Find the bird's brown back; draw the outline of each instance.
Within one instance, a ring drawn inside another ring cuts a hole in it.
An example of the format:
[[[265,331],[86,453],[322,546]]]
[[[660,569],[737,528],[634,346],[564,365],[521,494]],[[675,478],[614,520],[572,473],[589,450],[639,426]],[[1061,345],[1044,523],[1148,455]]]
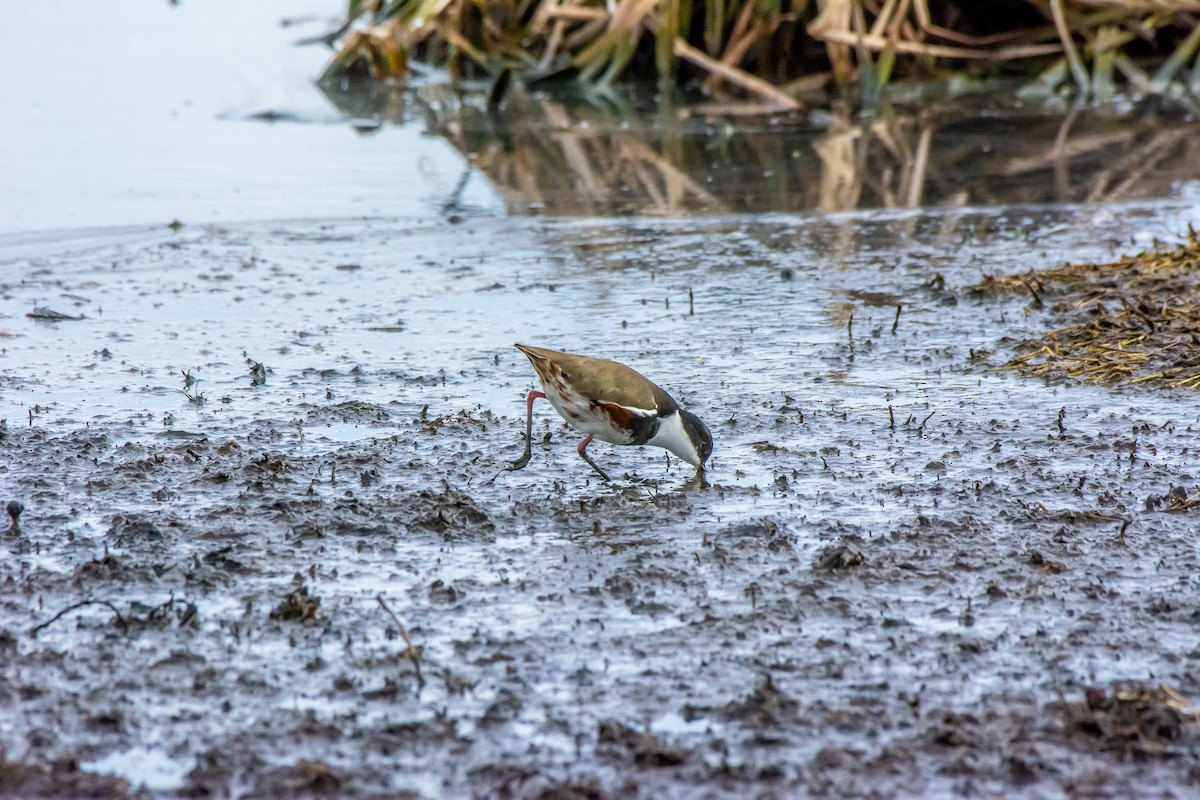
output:
[[[575,391],[600,404],[610,403],[668,414],[678,409],[678,404],[668,393],[632,368],[618,362],[524,345],[514,345],[527,355],[543,382],[554,376],[548,365],[555,364]]]

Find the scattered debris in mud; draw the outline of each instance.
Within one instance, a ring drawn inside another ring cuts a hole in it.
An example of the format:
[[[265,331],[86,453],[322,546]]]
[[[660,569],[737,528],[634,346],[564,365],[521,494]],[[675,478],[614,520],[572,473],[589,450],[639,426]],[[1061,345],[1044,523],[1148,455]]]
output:
[[[816,569],[827,570],[846,570],[861,564],[866,560],[860,547],[862,540],[856,541],[847,539],[825,549],[818,555],[814,565]]]
[[[1145,500],[1145,510],[1150,511],[1162,510],[1167,511],[1184,511],[1200,504],[1200,486],[1193,485],[1190,489],[1180,485],[1173,485],[1163,495],[1148,495]]]
[[[1062,703],[1068,731],[1082,735],[1076,740],[1125,757],[1163,758],[1181,755],[1194,749],[1197,724],[1200,720],[1200,710],[1169,686],[1149,687],[1139,684],[1118,684],[1107,690],[1099,687],[1088,688],[1082,701]]]
[[[350,791],[351,780],[349,775],[323,762],[305,759],[301,759],[294,764],[267,770],[256,780],[251,795],[255,797],[274,798],[317,797],[336,797],[358,793]]]
[[[390,418],[388,411],[384,408],[376,404],[367,402],[350,400],[330,405],[320,405],[310,409],[307,415],[307,423],[313,425],[331,421],[350,424],[373,425],[381,425],[387,423]]]
[[[1200,388],[1200,234],[1190,227],[1186,242],[1172,249],[1151,250],[1110,263],[1082,263],[999,277],[987,276],[969,292],[982,294],[1028,292],[1033,306],[1065,320],[1080,320],[1017,344],[1018,354],[1006,366],[1034,376],[1065,377],[1101,384],[1145,384],[1189,388]]]
[[[407,257],[394,229],[334,224],[275,231],[186,229],[166,264],[158,246],[9,265],[18,336],[5,341],[0,387],[22,404],[0,413],[0,499],[10,510],[0,540],[0,795],[440,797],[657,799],[798,796],[1135,795],[1148,784],[1192,790],[1200,763],[1191,710],[1159,685],[1195,697],[1196,506],[1195,409],[1152,391],[1125,394],[1089,385],[1053,386],[986,363],[999,323],[970,302],[946,303],[987,264],[1010,271],[1026,256],[1011,240],[967,246],[940,238],[958,217],[899,223],[856,219],[852,225],[712,222],[689,235],[639,220],[613,230],[540,222],[539,236],[562,235],[562,247],[522,250],[509,221],[475,231],[484,253],[454,264],[476,222],[458,225],[444,257],[396,286],[335,265]],[[688,466],[617,446],[604,451],[622,476],[607,486],[580,473],[573,438],[553,415],[538,416],[530,467],[489,482],[521,443],[529,371],[507,352],[526,318],[557,343],[579,332],[578,308],[592,308],[593,350],[631,358],[687,388],[687,404],[712,421],[718,444],[705,487],[692,482]],[[292,330],[263,332],[263,306],[225,325],[219,339],[182,321],[195,271],[244,258],[254,239],[259,261],[216,287],[247,299],[288,291]],[[23,317],[24,311],[82,283],[105,311],[58,327]],[[802,266],[851,234],[865,239],[844,270]],[[384,355],[368,326],[401,315],[407,325]],[[178,393],[189,373],[210,399],[197,405]],[[344,317],[331,320],[328,297],[346,297]],[[1091,705],[1059,703],[1102,685]],[[637,255],[658,266],[653,278],[626,260]],[[586,248],[588,240],[644,243],[614,248]],[[475,278],[458,285],[455,270],[468,262]],[[778,235],[790,244],[753,260]],[[1045,304],[1062,297],[1030,280]],[[777,281],[785,254],[793,280]]]
[[[465,535],[476,537],[494,531],[495,525],[487,513],[468,495],[446,486],[439,492],[425,489],[408,496],[407,505],[413,511],[413,524],[444,535],[448,538]]]
[[[66,797],[122,800],[147,795],[134,792],[128,781],[116,776],[94,774],[82,769],[76,759],[65,757],[46,765],[21,761],[5,760],[0,754],[0,795],[5,797],[36,798]]]
[[[785,725],[794,725],[798,723],[803,712],[801,704],[778,688],[770,674],[765,673],[752,692],[744,699],[731,701],[722,706],[718,710],[721,717],[729,720],[747,723],[757,730]]]
[[[627,759],[636,765],[646,767],[667,767],[682,764],[689,758],[687,753],[669,745],[651,733],[636,730],[617,720],[604,720],[598,726],[597,739],[601,746],[608,745],[611,752],[617,759]]]
[[[307,586],[302,584],[287,595],[283,599],[270,613],[270,619],[281,621],[314,621],[320,619],[320,598],[311,596]]]

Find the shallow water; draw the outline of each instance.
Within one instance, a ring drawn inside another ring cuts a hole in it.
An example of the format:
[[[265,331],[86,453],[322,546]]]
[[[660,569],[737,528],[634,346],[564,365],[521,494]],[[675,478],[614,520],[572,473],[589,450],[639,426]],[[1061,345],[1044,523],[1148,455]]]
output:
[[[239,123],[256,102],[198,115],[181,151],[141,159],[137,139],[112,141],[114,162],[150,172],[195,156],[213,128],[239,147],[246,179],[279,176],[239,206],[222,205],[238,188],[201,176],[162,184],[169,212],[117,188],[72,195],[61,228],[46,197],[34,190],[0,237],[0,499],[24,502],[20,533],[0,538],[2,698],[0,793],[31,793],[30,769],[61,795],[112,774],[153,796],[187,794],[637,797],[907,796],[1137,794],[1150,785],[1185,796],[1199,755],[1192,734],[1174,743],[1178,758],[1138,761],[1077,729],[1059,703],[1116,681],[1163,682],[1195,698],[1196,513],[1150,510],[1149,500],[1197,483],[1193,449],[1200,409],[1192,393],[1055,385],[1002,371],[1010,343],[1060,324],[1025,298],[982,297],[968,289],[985,275],[1105,258],[1178,236],[1200,213],[1186,168],[1167,197],[1149,180],[1129,202],[977,205],[807,213],[632,216],[503,216],[525,201],[410,125],[355,139],[341,125]],[[717,444],[704,490],[660,451],[595,445],[589,451],[616,479],[603,485],[575,453],[576,436],[544,405],[536,407],[534,457],[523,472],[496,474],[518,454],[532,372],[514,340],[617,358],[646,373],[708,422]],[[301,583],[321,604],[309,620],[271,616]],[[321,163],[305,175],[259,159],[263,147]],[[860,551],[863,563],[832,571],[819,563],[832,546]],[[419,648],[420,679],[398,628],[375,599],[382,595]],[[262,101],[314,118],[313,93]],[[374,168],[402,164],[374,185],[346,165]],[[79,318],[47,322],[25,316],[38,307]],[[439,167],[421,166],[423,147],[437,148]],[[469,175],[467,195],[442,177]],[[127,786],[103,782],[94,793],[117,795]]]
[[[220,0],[198,3],[135,3],[118,7],[72,0],[54,5],[20,4],[7,10],[0,63],[20,78],[0,86],[5,125],[0,126],[0,235],[114,226],[249,220],[386,215],[431,216],[458,183],[462,161],[445,142],[424,136],[417,127],[393,127],[368,137],[355,132],[312,85],[329,53],[324,47],[296,44],[332,29],[345,4],[326,0],[272,0],[251,4]],[[482,183],[467,199],[484,209],[501,207]],[[52,31],[58,57],[46,58],[47,39],[39,31]]]

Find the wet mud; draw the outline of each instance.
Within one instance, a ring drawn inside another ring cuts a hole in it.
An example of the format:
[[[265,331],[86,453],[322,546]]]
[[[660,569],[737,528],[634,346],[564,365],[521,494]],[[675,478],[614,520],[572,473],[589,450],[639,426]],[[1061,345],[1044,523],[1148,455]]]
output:
[[[0,796],[650,798],[847,796],[1194,796],[1199,790],[1196,507],[1170,502],[1196,493],[1200,405],[1188,389],[1063,385],[1002,371],[1012,344],[1054,327],[1053,312],[1021,294],[971,292],[984,277],[1067,261],[1109,261],[1152,236],[1180,235],[1195,208],[1146,203],[1108,211],[1075,207],[744,219],[360,221],[104,232],[4,259],[0,290],[0,502],[23,505],[0,535]],[[536,407],[533,459],[524,471],[496,474],[519,453],[531,373],[514,340],[620,359],[653,378],[708,423],[717,442],[705,489],[663,451],[595,446],[589,452],[615,479],[604,485],[574,452],[578,439],[547,407]]]

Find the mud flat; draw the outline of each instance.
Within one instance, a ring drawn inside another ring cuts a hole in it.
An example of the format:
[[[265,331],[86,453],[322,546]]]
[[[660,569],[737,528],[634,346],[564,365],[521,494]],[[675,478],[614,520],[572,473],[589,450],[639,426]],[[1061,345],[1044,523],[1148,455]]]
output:
[[[1192,390],[1054,383],[999,370],[1022,342],[1056,326],[1052,312],[1018,293],[982,297],[967,290],[985,276],[1110,257],[1183,232],[1196,206],[1149,203],[1099,209],[1076,206],[684,220],[374,220],[95,232],[10,249],[0,264],[0,501],[22,503],[19,525],[0,538],[0,795],[625,798],[861,796],[1195,796],[1200,776],[1196,731],[1197,659],[1196,447],[1200,407]],[[521,448],[523,398],[533,379],[516,340],[620,358],[656,379],[710,424],[717,443],[707,490],[659,451],[592,447],[616,481],[602,485],[575,454],[576,437],[542,407],[530,467],[491,479]]]

